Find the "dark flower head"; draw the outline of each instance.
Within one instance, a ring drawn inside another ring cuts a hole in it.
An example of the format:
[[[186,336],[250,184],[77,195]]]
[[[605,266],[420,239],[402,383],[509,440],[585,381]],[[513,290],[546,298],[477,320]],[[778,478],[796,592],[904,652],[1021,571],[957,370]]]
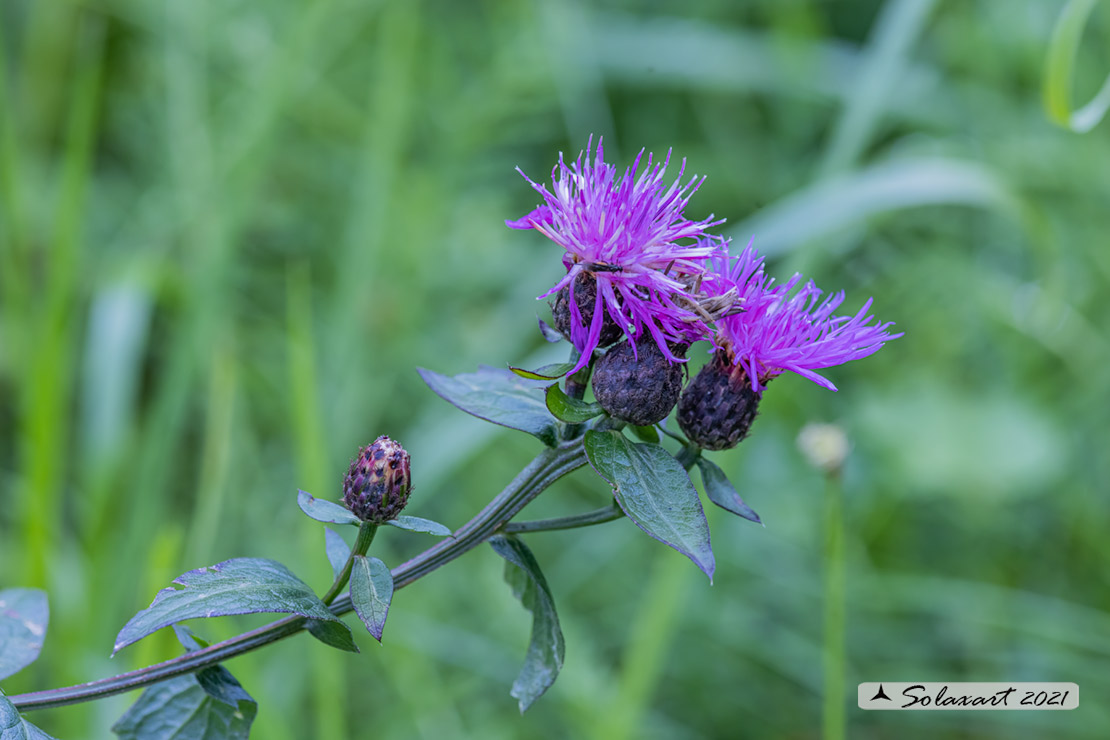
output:
[[[667,187],[663,178],[670,161],[670,151],[661,163],[641,151],[632,166],[620,176],[616,167],[604,161],[601,140],[591,154],[592,140],[574,163],[568,165],[561,156],[553,171],[551,190],[523,175],[545,202],[520,220],[505,222],[512,228],[537,230],[563,248],[567,274],[540,299],[552,295],[569,286],[570,339],[581,354],[576,370],[587,363],[599,342],[605,316],[611,318],[633,345],[646,332],[670,362],[682,362],[667,345],[685,343],[704,336],[709,329],[689,307],[691,288],[705,271],[705,259],[720,249],[724,241],[706,234],[706,229],[723,222],[710,219],[691,221],[682,214],[689,200],[705,178],[692,177],[683,185],[685,161],[681,163],[678,178]],[[596,286],[593,310],[586,321],[574,295],[578,274],[591,276]]]
[[[714,345],[745,373],[753,391],[760,394],[770,379],[786,371],[794,372],[835,392],[835,385],[814,371],[868,356],[882,347],[885,342],[904,335],[888,333],[892,322],[880,324],[870,313],[871,299],[853,316],[832,315],[844,300],[844,292],[824,296],[811,280],[798,289],[802,276],[796,273],[786,284],[777,285],[762,272],[762,260],[750,244],[739,257],[718,256],[713,259],[713,271],[703,280],[703,289],[709,295],[736,289],[743,311],[718,319]]]
[[[408,454],[400,444],[385,436],[380,436],[374,443],[359,450],[359,454],[352,462],[343,484],[343,504],[363,521],[379,524],[396,518],[406,506],[411,489],[410,459]]]

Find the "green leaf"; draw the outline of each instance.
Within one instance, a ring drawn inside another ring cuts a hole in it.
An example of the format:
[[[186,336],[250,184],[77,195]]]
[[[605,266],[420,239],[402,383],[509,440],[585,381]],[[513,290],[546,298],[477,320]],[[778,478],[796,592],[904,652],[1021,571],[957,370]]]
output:
[[[563,335],[549,325],[541,318],[537,317],[538,325],[543,338],[550,343],[558,343],[564,339]]]
[[[305,624],[306,630],[315,638],[326,645],[350,652],[359,653],[359,649],[354,642],[350,627],[344,622],[323,621],[310,618]]]
[[[477,372],[449,377],[418,367],[419,374],[432,390],[459,409],[490,422],[532,434],[549,446],[557,444],[557,423],[546,407],[542,390],[515,375],[511,371],[483,366]]]
[[[325,552],[333,571],[334,578],[339,578],[350,555],[351,549],[339,534],[330,529],[325,527]]]
[[[494,550],[507,561],[504,576],[514,595],[533,616],[532,633],[524,664],[512,687],[511,696],[518,699],[519,710],[523,713],[554,683],[563,665],[565,646],[553,599],[547,583],[532,553],[521,540],[511,535],[494,535],[489,541]]]
[[[1064,6],[1058,19],[1049,42],[1046,58],[1042,92],[1044,106],[1050,118],[1059,125],[1078,133],[1086,133],[1099,123],[1110,108],[1110,75],[1091,101],[1076,110],[1072,107],[1072,89],[1075,64],[1085,27],[1093,10],[1097,4],[1097,0],[1072,0]]]
[[[358,555],[354,561],[350,581],[350,592],[352,603],[356,612],[372,636],[380,642],[393,593],[393,580],[389,568],[380,559]]]
[[[179,676],[156,684],[146,689],[139,698],[110,729],[123,740],[246,740],[257,711],[257,704],[228,671],[219,665],[206,668],[194,674]]]
[[[333,622],[339,620],[308,587],[280,563],[269,559],[238,558],[225,561],[209,567],[189,571],[173,581],[177,588],[172,586],[159,592],[150,606],[133,617],[118,634],[112,654],[161,628],[186,619],[256,613],[289,613]]]
[[[49,617],[49,611],[46,593],[40,590],[19,588],[0,591],[0,679],[13,675],[37,659],[44,641]]]
[[[315,498],[303,490],[298,490],[298,505],[305,514],[316,521],[328,523],[361,525],[361,521],[358,517],[341,505],[322,499]]]
[[[664,449],[658,445],[633,443],[618,432],[589,430],[584,437],[584,448],[589,462],[598,474],[612,485],[617,502],[628,517],[647,534],[687,556],[712,580],[715,564],[707,522],[697,493],[683,467]]]
[[[418,517],[402,515],[392,520],[385,521],[385,524],[404,530],[435,535],[436,536],[452,536],[452,531],[446,526],[434,521]]]
[[[563,377],[574,367],[574,363],[557,363],[543,366],[533,371],[511,366],[508,368],[515,374],[525,379],[546,381],[547,380],[554,381]]]
[[[697,463],[700,471],[707,496],[716,505],[730,512],[756,523],[762,524],[761,520],[757,513],[743,501],[721,468],[712,462],[703,457],[699,457]]]
[[[654,425],[642,426],[638,426],[630,425],[628,428],[634,433],[637,438],[644,442],[651,443],[658,443],[660,440],[660,435],[657,429]]]
[[[545,394],[546,407],[556,418],[569,423],[581,423],[605,413],[598,403],[589,403],[570,397],[556,384],[547,388]]]
[[[178,640],[185,648],[188,653],[208,647],[210,643],[194,634],[187,626],[180,624],[173,624],[172,628]]]
[[[32,724],[21,718],[13,704],[0,691],[0,740],[57,740]]]

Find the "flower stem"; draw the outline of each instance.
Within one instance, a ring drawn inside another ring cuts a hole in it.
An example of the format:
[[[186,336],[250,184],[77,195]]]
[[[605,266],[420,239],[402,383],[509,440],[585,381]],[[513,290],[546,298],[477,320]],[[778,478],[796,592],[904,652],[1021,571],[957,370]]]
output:
[[[824,557],[825,567],[824,590],[824,697],[822,719],[824,740],[844,740],[846,731],[845,696],[845,667],[846,659],[845,636],[845,573],[843,507],[843,498],[839,476],[830,473],[826,477],[826,503]]]
[[[679,450],[675,457],[688,472],[697,461],[700,456],[702,451],[700,447],[696,444],[687,442],[683,448]]]
[[[506,533],[526,533],[570,529],[594,525],[611,521],[624,517],[625,513],[614,503],[595,510],[576,515],[515,523],[511,522],[505,524],[500,531]]]
[[[561,477],[585,464],[586,460],[580,440],[574,440],[553,448],[546,448],[498,495],[449,539],[446,539],[392,570],[395,590],[401,588],[423,577],[485,541],[541,492]],[[6,697],[22,712],[89,701],[147,686],[222,662],[294,634],[304,629],[305,617],[293,615],[282,618],[264,626],[202,649],[144,668],[84,684]],[[350,594],[342,594],[329,605],[333,613],[340,616],[352,610]]]
[[[330,605],[345,588],[349,580],[352,567],[356,557],[365,555],[371,544],[379,526],[369,522],[362,522],[354,546],[342,570],[326,593],[321,599],[325,605]]]

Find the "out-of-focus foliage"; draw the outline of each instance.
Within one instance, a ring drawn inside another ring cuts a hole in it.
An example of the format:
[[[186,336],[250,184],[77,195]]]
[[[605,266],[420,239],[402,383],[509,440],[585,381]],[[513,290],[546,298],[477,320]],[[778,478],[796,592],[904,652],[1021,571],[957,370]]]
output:
[[[559,251],[536,234],[505,229],[538,201],[514,166],[534,175],[603,134],[608,155],[626,165],[640,148],[674,151],[707,178],[688,216],[722,215],[738,243],[754,234],[778,276],[803,268],[823,287],[847,290],[846,312],[873,295],[877,314],[907,334],[868,360],[831,371],[838,394],[791,376],[773,382],[751,435],[736,451],[712,455],[767,527],[709,511],[718,564],[713,587],[685,559],[624,522],[528,537],[557,603],[568,647],[561,678],[522,718],[509,694],[531,626],[501,579],[502,560],[485,547],[395,595],[384,646],[360,636],[361,656],[337,653],[302,635],[228,666],[259,704],[255,735],[269,739],[360,736],[391,737],[814,737],[821,713],[821,480],[793,443],[806,421],[839,422],[854,445],[845,467],[849,685],[871,680],[1075,680],[1086,697],[1074,713],[848,713],[850,737],[1104,737],[1110,734],[1110,672],[1107,516],[1110,286],[1106,217],[1110,180],[1110,123],[1081,136],[1053,126],[1040,104],[1046,49],[1061,4],[1044,0],[972,3],[919,0],[762,0],[750,2],[275,1],[6,0],[0,7],[0,584],[48,590],[52,624],[40,661],[3,684],[7,694],[92,679],[177,654],[172,634],[159,634],[108,659],[113,635],[178,573],[234,556],[278,558],[320,589],[330,580],[323,538],[294,505],[298,488],[333,500],[357,446],[389,433],[413,454],[413,514],[459,526],[529,459],[540,443],[457,412],[423,386],[415,365],[454,375],[484,363],[530,367],[566,359],[536,331],[534,298],[560,275]],[[1110,16],[1104,3],[1093,13],[1074,67],[1076,101],[1090,100],[1110,70]],[[56,737],[105,737],[131,696],[31,716]],[[587,468],[530,506],[529,518],[600,507],[610,489]],[[395,530],[381,532],[373,552],[394,566],[429,540]],[[215,640],[258,620],[232,618],[195,627]]]

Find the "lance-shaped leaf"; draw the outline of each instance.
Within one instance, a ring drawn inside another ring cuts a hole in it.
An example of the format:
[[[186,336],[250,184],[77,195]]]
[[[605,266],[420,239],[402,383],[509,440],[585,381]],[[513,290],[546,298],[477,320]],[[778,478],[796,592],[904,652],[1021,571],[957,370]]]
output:
[[[342,572],[350,555],[351,549],[339,534],[330,529],[325,527],[325,552],[333,571],[333,576],[337,579]]]
[[[707,496],[716,505],[732,513],[756,523],[762,524],[761,520],[757,513],[743,501],[721,468],[703,457],[699,457],[697,463],[700,471]]]
[[[545,392],[545,401],[548,409],[556,418],[569,423],[580,423],[601,415],[604,411],[599,404],[586,402],[569,396],[556,384],[547,388]]]
[[[653,443],[658,443],[660,440],[660,435],[657,429],[654,425],[640,426],[636,426],[630,425],[628,428],[634,433],[637,438],[644,442]]]
[[[523,378],[531,380],[548,381],[555,381],[563,377],[574,367],[574,363],[557,363],[543,366],[535,370],[529,370],[512,366],[509,369],[515,374]]]
[[[380,642],[394,589],[392,576],[388,567],[380,560],[373,557],[355,556],[350,579],[350,593],[353,607],[370,634]]]
[[[187,572],[173,581],[176,586],[164,589],[157,594],[151,606],[135,615],[122,629],[116,639],[113,653],[163,627],[192,618],[258,613],[289,613],[327,621],[339,621],[310,588],[279,563],[269,559],[239,558]]]
[[[313,637],[326,645],[348,652],[359,653],[359,649],[354,642],[350,627],[345,622],[339,621],[335,622],[310,619],[305,622],[305,628]]]
[[[659,445],[633,443],[618,432],[590,430],[585,435],[584,448],[591,465],[598,474],[612,485],[617,502],[628,517],[647,534],[689,557],[711,580],[715,569],[715,559],[711,548],[708,524],[697,493],[687,473],[674,457]]]
[[[0,740],[57,740],[29,722],[21,718],[14,705],[0,691]]]
[[[557,422],[547,409],[542,389],[506,370],[483,366],[475,373],[446,376],[421,368],[417,369],[423,379],[434,392],[463,411],[493,423],[530,433],[549,446],[557,443]]]
[[[257,713],[257,704],[228,671],[219,665],[206,668],[194,674],[178,676],[147,688],[121,718],[112,727],[112,731],[124,740],[247,740],[252,723]]]
[[[452,536],[452,531],[446,526],[434,521],[417,517],[404,515],[400,515],[394,519],[386,521],[385,524],[401,529],[420,533],[431,534],[437,536]]]
[[[558,331],[549,325],[541,318],[537,317],[538,325],[541,333],[545,340],[550,343],[557,343],[563,340],[565,338]]]
[[[0,679],[13,675],[37,659],[44,641],[49,617],[49,612],[46,594],[42,590],[18,588],[0,591]]]
[[[361,525],[361,520],[349,510],[338,504],[322,499],[316,498],[301,489],[298,493],[298,505],[305,514],[316,521],[328,523]]]
[[[514,595],[533,616],[533,624],[530,642],[524,664],[511,690],[511,696],[517,699],[519,708],[522,713],[554,683],[563,665],[565,646],[553,599],[545,579],[532,553],[521,540],[513,536],[495,535],[489,541],[494,550],[507,561],[504,576]]]

